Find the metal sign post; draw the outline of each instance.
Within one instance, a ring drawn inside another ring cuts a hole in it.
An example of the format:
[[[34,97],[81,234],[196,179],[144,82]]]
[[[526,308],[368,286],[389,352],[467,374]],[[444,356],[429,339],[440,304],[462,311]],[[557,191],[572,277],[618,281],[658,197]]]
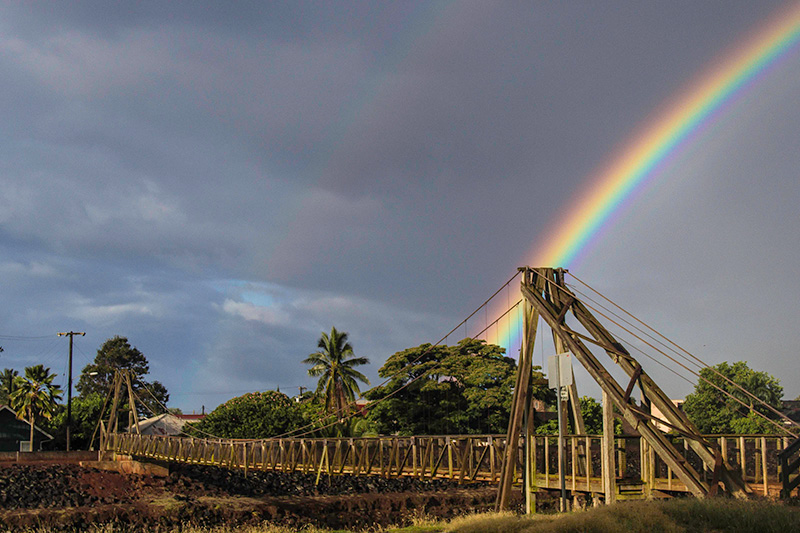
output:
[[[566,486],[565,473],[566,469],[564,447],[564,431],[566,422],[563,417],[562,410],[562,402],[568,398],[568,388],[573,382],[572,362],[569,352],[548,357],[548,373],[549,387],[557,390],[558,396],[558,403],[557,407],[558,419],[558,449],[559,471],[561,495],[560,508],[561,512],[566,511],[567,507]]]

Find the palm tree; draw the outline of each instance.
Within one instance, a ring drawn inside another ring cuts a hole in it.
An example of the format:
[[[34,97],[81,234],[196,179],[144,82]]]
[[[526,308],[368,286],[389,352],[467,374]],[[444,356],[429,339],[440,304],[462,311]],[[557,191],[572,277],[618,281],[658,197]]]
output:
[[[0,406],[9,403],[11,394],[15,391],[15,379],[18,375],[17,371],[6,367],[1,374],[0,372]]]
[[[311,354],[302,362],[313,366],[307,371],[310,376],[319,378],[316,394],[320,395],[324,393],[326,412],[335,412],[340,421],[344,418],[344,413],[348,404],[354,402],[356,394],[361,394],[357,381],[369,384],[369,379],[353,367],[368,364],[369,360],[364,357],[353,357],[353,349],[347,340],[348,336],[347,332],[339,332],[333,326],[329,335],[323,332],[318,342],[319,351]]]
[[[51,383],[57,374],[50,374],[50,369],[38,364],[34,366],[25,368],[25,377],[16,376],[14,380],[15,390],[10,397],[11,405],[19,418],[26,420],[30,423],[30,451],[33,451],[34,427],[36,418],[41,417],[50,420],[56,407],[56,400],[60,398],[62,392],[58,386]]]

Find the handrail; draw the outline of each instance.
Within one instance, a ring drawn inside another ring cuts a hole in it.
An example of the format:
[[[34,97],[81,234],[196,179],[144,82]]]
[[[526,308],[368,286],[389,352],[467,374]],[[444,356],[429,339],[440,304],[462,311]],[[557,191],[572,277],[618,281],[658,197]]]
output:
[[[782,499],[788,499],[794,489],[800,485],[800,474],[797,469],[800,469],[800,456],[790,463],[789,459],[800,450],[800,438],[798,438],[777,455],[780,463],[780,471],[779,475],[782,486],[780,495]],[[798,474],[792,478],[794,473]]]

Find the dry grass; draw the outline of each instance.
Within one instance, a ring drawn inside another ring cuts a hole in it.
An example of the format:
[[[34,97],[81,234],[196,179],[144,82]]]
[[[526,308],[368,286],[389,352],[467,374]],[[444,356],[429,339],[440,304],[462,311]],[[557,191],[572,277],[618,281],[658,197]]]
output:
[[[232,527],[227,526],[209,527],[188,527],[173,531],[185,533],[438,533],[614,533],[622,531],[632,533],[782,533],[800,531],[800,507],[763,500],[741,501],[722,499],[699,500],[691,498],[662,501],[633,502],[560,515],[544,515],[522,516],[511,513],[496,513],[478,514],[457,518],[449,522],[439,522],[423,517],[417,518],[411,527],[383,529],[375,528],[346,532],[308,526],[300,529],[269,525]],[[87,529],[91,533],[115,533],[121,530],[110,525]],[[40,529],[30,533],[51,533],[51,530]]]
[[[453,520],[445,529],[446,533],[613,533],[621,531],[628,533],[753,533],[780,533],[800,531],[800,509],[773,502],[763,501],[740,501],[721,499],[699,500],[692,498],[665,501],[633,502],[562,515],[518,516],[511,514],[485,514]]]

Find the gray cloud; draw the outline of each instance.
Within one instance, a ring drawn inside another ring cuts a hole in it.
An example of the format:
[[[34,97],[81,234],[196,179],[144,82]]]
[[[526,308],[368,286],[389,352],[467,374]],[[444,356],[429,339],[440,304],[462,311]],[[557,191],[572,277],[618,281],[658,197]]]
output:
[[[238,3],[234,8],[199,2],[115,4],[76,2],[0,5],[0,260],[2,335],[32,335],[82,327],[90,334],[81,341],[87,359],[108,336],[124,334],[150,357],[153,374],[173,391],[176,405],[189,410],[225,401],[228,391],[310,384],[299,360],[314,349],[319,333],[334,325],[349,332],[358,353],[372,358],[371,377],[391,352],[440,337],[496,289],[566,215],[568,205],[602,167],[685,86],[782,3],[611,2],[602,6],[558,3]],[[798,184],[798,55],[793,52],[745,91],[619,213],[574,270],[709,356],[710,361],[749,359],[786,378],[787,393],[794,396],[793,333],[794,312]],[[58,345],[41,349],[6,345],[2,365],[21,367],[41,355],[56,362]]]

